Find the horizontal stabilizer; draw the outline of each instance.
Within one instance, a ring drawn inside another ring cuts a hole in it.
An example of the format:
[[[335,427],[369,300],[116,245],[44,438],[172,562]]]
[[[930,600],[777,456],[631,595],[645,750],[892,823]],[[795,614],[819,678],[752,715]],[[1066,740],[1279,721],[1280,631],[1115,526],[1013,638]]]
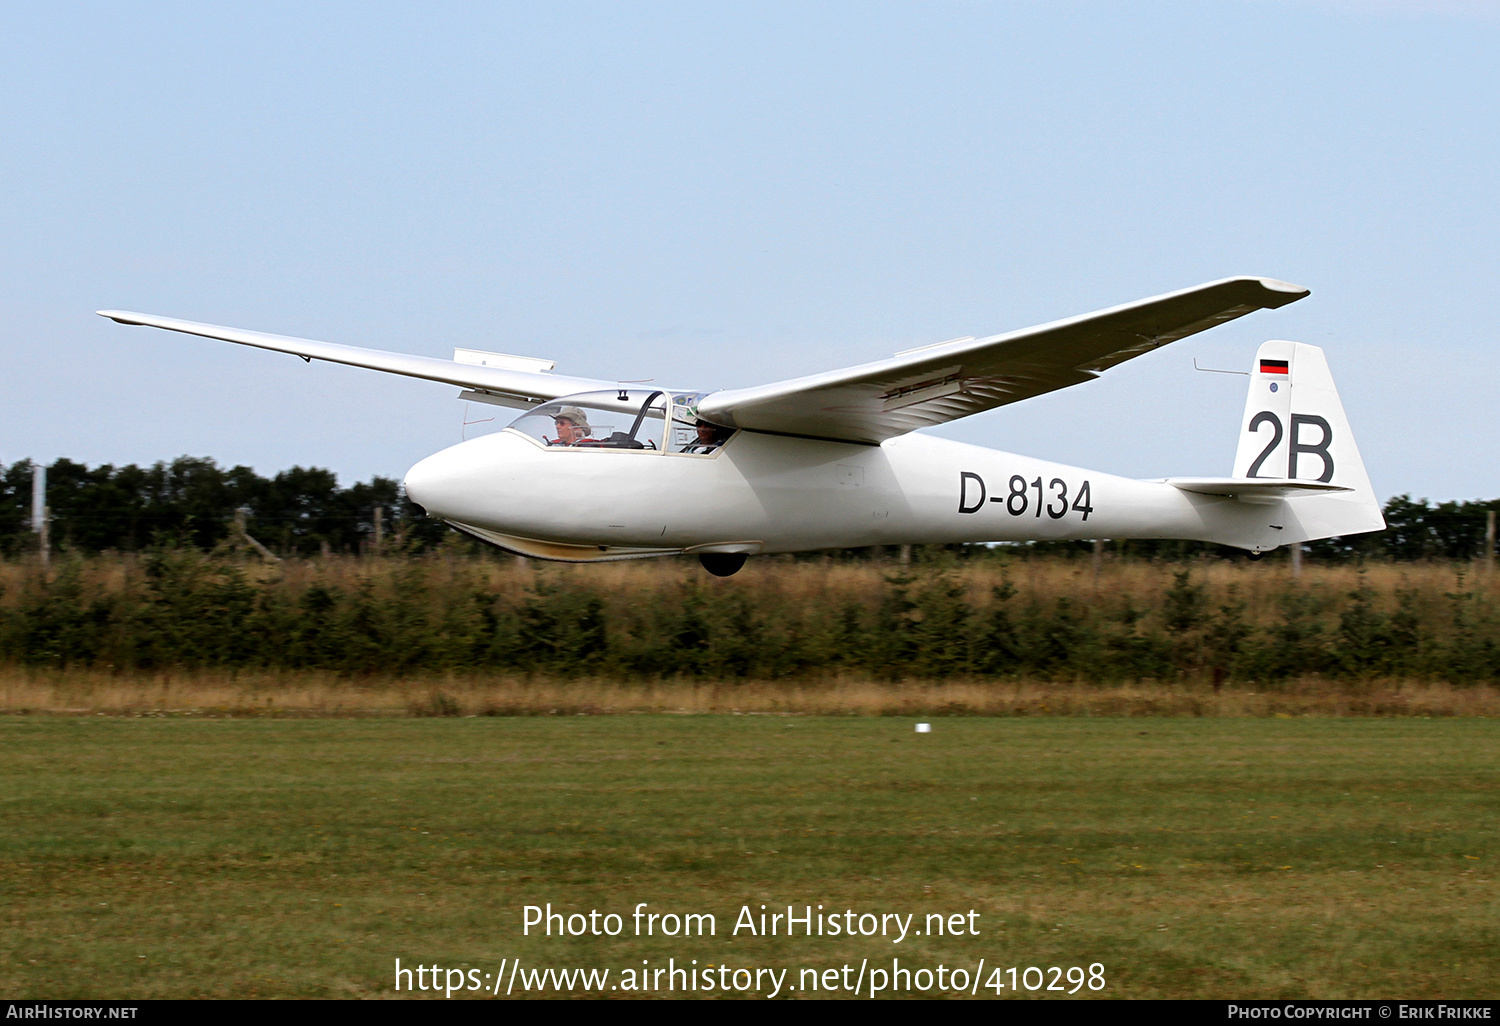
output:
[[[1200,494],[1231,497],[1250,501],[1279,499],[1299,494],[1353,491],[1350,487],[1328,484],[1315,481],[1293,479],[1237,478],[1168,478],[1164,482],[1180,490]]]

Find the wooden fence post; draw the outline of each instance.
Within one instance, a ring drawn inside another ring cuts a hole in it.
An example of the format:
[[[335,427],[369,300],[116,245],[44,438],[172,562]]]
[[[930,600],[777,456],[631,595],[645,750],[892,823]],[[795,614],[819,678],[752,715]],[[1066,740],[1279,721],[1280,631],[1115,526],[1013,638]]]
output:
[[[1493,576],[1496,544],[1496,510],[1488,510],[1487,519],[1485,555],[1486,576]]]
[[[46,479],[47,467],[32,459],[33,480],[32,527],[38,538],[40,563],[44,572],[49,568],[50,558],[50,509],[46,501]]]

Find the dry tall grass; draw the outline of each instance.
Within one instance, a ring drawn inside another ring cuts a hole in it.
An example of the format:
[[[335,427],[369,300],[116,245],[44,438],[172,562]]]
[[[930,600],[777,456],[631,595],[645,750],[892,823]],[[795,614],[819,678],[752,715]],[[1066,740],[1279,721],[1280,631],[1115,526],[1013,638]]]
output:
[[[864,680],[710,683],[675,681],[623,684],[606,680],[545,680],[493,676],[412,678],[357,682],[314,671],[278,674],[200,672],[127,677],[88,671],[46,672],[12,669],[0,672],[0,712],[11,714],[246,717],[317,717],[601,715],[639,713],[900,716],[1179,716],[1206,717],[1309,716],[1500,717],[1500,689],[1392,681],[1353,685],[1306,679],[1273,689],[1144,683],[1108,685],[1043,681],[879,682]]]

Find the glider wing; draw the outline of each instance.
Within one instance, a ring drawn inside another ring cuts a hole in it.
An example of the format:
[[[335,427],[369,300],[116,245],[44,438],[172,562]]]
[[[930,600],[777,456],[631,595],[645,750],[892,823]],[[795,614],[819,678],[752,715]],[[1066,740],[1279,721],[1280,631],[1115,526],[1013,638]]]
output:
[[[874,444],[919,428],[947,422],[1095,378],[1108,368],[1177,340],[1260,309],[1281,307],[1309,294],[1303,287],[1265,278],[1236,277],[993,337],[960,339],[901,353],[891,359],[757,387],[717,392],[702,399],[697,412],[707,420],[728,426],[775,433]]]
[[[401,354],[124,311],[99,310],[100,315],[120,323],[161,328],[295,355],[309,361],[316,359],[458,385],[480,394],[472,397],[524,409],[561,396],[616,387],[613,382],[556,375],[537,368],[551,366],[545,361],[460,350],[465,359],[453,360]]]

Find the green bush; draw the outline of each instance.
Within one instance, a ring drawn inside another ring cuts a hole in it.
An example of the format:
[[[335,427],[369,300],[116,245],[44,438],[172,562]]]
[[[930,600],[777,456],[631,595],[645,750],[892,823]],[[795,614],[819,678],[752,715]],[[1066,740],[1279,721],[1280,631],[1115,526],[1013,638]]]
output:
[[[622,679],[775,680],[840,675],[894,681],[918,679],[1190,680],[1278,682],[1315,675],[1345,680],[1397,677],[1475,684],[1500,678],[1500,627],[1490,586],[1441,567],[1304,579],[1211,563],[1197,569],[1126,564],[1103,590],[1063,560],[1029,565],[1024,590],[1002,567],[919,562],[893,573],[871,566],[765,561],[733,581],[707,581],[693,568],[670,560],[623,571],[443,555],[301,561],[268,566],[167,546],[140,556],[63,557],[47,575],[33,562],[0,564],[0,661],[14,665],[132,671],[209,668],[332,671],[353,677],[426,673],[499,671],[557,677],[595,676]]]

